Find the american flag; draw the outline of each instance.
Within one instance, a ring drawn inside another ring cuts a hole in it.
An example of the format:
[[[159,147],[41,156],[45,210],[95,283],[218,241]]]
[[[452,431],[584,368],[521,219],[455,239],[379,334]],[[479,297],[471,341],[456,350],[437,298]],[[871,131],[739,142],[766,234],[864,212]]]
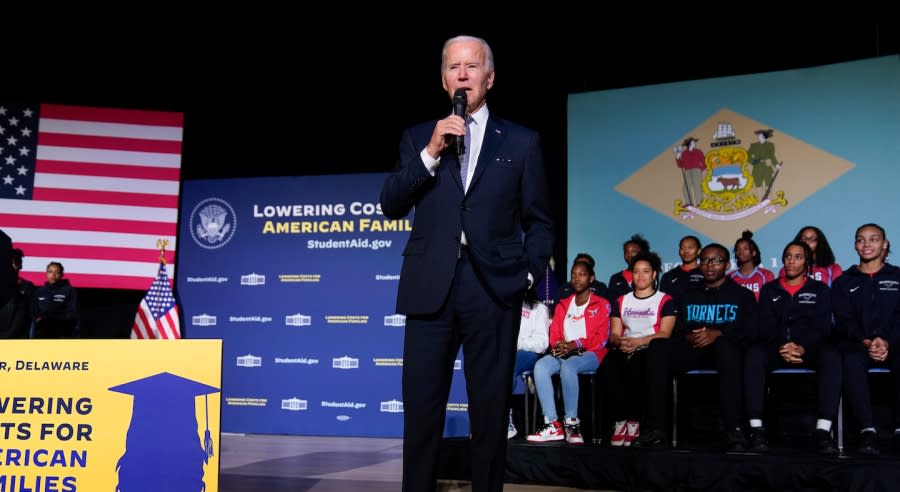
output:
[[[160,262],[158,273],[147,293],[142,300],[138,308],[131,334],[131,339],[181,339],[180,322],[178,309],[164,263]]]
[[[22,276],[39,284],[43,284],[46,265],[53,260],[64,264],[67,277],[78,287],[145,289],[146,272],[156,264],[146,259],[159,257],[154,247],[158,239],[168,240],[172,248],[166,252],[169,270],[174,261],[183,125],[183,113],[36,104],[0,103],[0,226],[25,253]]]

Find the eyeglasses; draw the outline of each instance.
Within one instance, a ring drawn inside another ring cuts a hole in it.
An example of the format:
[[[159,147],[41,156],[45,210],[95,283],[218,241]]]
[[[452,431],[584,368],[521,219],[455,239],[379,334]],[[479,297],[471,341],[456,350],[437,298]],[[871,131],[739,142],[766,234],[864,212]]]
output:
[[[699,258],[699,264],[702,265],[710,264],[713,265],[720,265],[728,261],[722,257],[708,257],[706,258]]]

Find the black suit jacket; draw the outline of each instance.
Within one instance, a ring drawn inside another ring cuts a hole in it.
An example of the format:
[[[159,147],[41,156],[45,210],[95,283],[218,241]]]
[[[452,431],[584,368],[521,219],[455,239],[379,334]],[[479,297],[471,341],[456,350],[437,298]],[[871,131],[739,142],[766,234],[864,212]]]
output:
[[[391,219],[403,218],[415,207],[414,225],[405,249],[397,300],[397,311],[408,315],[435,313],[445,300],[452,282],[459,253],[461,231],[465,231],[469,255],[480,278],[488,292],[500,303],[511,306],[520,301],[527,284],[527,273],[531,273],[536,282],[540,279],[553,248],[552,222],[539,139],[536,132],[492,116],[487,121],[483,144],[469,190],[464,193],[454,146],[448,147],[441,156],[441,162],[434,175],[430,175],[419,154],[430,140],[436,121],[427,122],[406,130],[401,140],[399,169],[386,180],[381,195],[382,212]]]

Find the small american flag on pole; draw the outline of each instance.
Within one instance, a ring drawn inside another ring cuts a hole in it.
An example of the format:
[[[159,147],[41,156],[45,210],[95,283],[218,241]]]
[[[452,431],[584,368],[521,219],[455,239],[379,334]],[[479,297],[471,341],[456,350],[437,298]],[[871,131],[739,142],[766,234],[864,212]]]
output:
[[[176,302],[166,270],[165,260],[161,257],[158,272],[150,288],[139,305],[131,333],[131,339],[181,339],[180,324],[180,319]]]

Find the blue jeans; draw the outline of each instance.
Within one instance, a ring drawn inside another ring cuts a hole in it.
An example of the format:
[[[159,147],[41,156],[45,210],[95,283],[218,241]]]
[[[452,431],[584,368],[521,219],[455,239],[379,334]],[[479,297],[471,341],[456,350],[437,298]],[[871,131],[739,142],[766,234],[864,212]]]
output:
[[[567,358],[563,359],[548,355],[540,359],[535,365],[534,376],[537,393],[543,410],[544,416],[551,421],[558,420],[551,377],[555,374],[560,374],[565,414],[565,418],[576,418],[578,411],[579,385],[578,374],[584,371],[595,370],[599,367],[599,362],[595,353],[588,351],[580,355],[573,355]]]
[[[515,368],[513,374],[513,388],[515,388],[518,380],[521,376],[522,372],[527,371],[533,371],[536,362],[541,354],[529,351],[522,350],[518,350],[515,359]]]

